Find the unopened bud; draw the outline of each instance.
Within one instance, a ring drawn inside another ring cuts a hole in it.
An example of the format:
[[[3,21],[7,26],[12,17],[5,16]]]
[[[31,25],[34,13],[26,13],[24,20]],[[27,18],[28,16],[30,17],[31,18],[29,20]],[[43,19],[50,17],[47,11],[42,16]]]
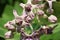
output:
[[[40,10],[36,13],[40,16],[43,16],[44,15],[44,11]]]
[[[28,16],[26,18],[25,16],[25,21],[28,23],[30,23],[32,19]]]
[[[5,38],[8,38],[6,39],[11,38],[12,34],[12,33],[13,32],[9,31],[5,33]]]
[[[6,24],[5,25],[5,26],[8,30],[15,31],[15,26],[14,28],[13,23],[12,25],[10,21]]]
[[[54,10],[49,8],[47,11],[49,14],[52,14]]]
[[[48,18],[49,21],[53,23],[55,23],[57,21],[57,17],[53,15],[50,15]]]

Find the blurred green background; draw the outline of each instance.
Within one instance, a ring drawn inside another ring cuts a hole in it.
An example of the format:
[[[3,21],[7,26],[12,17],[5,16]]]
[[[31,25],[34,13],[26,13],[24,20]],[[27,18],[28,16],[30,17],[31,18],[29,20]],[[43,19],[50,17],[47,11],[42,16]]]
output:
[[[14,19],[13,13],[13,9],[16,9],[19,15],[23,14],[22,13],[22,9],[23,10],[19,5],[21,3],[26,3],[27,0],[0,0],[0,37],[3,37],[4,39],[4,33],[7,32],[7,29],[4,28],[4,25],[6,22]],[[54,15],[56,15],[58,19],[58,26],[53,30],[53,34],[49,35],[43,35],[39,38],[42,40],[60,40],[60,0],[56,0],[58,1],[53,3]],[[5,39],[8,40],[20,40],[20,34],[16,32],[15,33],[14,38],[10,39]],[[0,40],[2,40],[1,38]],[[47,22],[47,21],[46,20],[46,22]]]

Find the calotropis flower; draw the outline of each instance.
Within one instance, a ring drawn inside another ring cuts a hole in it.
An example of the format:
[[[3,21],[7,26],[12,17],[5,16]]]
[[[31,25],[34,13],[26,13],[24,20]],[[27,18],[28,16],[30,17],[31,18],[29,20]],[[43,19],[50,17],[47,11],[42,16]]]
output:
[[[22,17],[17,17],[15,20],[16,23],[20,25],[21,25],[23,21]]]
[[[49,21],[53,23],[57,22],[57,17],[53,15],[50,15],[48,18]]]
[[[30,11],[26,11],[28,12],[32,11],[36,6],[37,5],[34,5],[30,2],[33,0],[28,0],[28,2],[26,4],[20,3],[20,5],[24,10],[28,10]]]
[[[28,26],[30,24],[28,23],[24,21],[23,20],[22,26]]]
[[[15,31],[15,28],[13,24],[11,23],[13,22],[8,21],[10,22],[8,22],[3,26],[9,30],[14,31]]]
[[[14,16],[17,17],[15,18],[16,23],[20,23],[21,22],[24,21],[25,18],[27,15],[23,9],[23,14],[21,16],[15,16],[18,15],[15,9],[15,11],[13,11]],[[30,13],[31,14],[31,13]],[[32,16],[32,15],[31,16]]]
[[[20,25],[21,25],[26,15],[25,13],[23,11],[24,15],[23,13],[21,16],[18,15],[16,10],[13,10],[13,14],[15,18],[15,22]]]
[[[45,3],[38,4],[39,1],[42,1],[42,0],[27,0],[27,3],[26,4],[23,4],[23,3],[19,4],[23,9],[22,15],[19,16],[17,12],[15,9],[13,10],[13,15],[14,15],[15,19],[12,20],[12,21],[7,22],[4,26],[8,29],[8,32],[5,33],[5,38],[11,38],[13,35],[12,34],[13,34],[13,32],[17,31],[18,32],[21,33],[21,40],[39,40],[40,36],[39,35],[41,35],[45,33],[45,34],[49,34],[52,33],[52,29],[54,29],[55,27],[49,27],[48,26],[46,27],[46,25],[43,26],[42,28],[39,28],[38,30],[35,30],[33,29],[32,24],[36,24],[32,22],[35,22],[38,23],[38,27],[40,22],[40,19],[42,16],[43,18],[48,18],[49,22],[56,23],[57,20],[57,17],[54,16],[54,15],[51,15],[49,17],[46,15],[43,10],[45,5]],[[49,13],[53,13],[53,9],[52,9],[52,1],[50,0],[47,1],[49,3],[49,9],[48,10]],[[27,27],[30,27],[32,31],[32,34],[28,34],[26,33],[24,28],[26,27],[27,28]],[[32,1],[34,1],[36,2],[35,4],[32,3]],[[35,16],[37,20],[35,21],[34,19],[35,19]],[[15,31],[13,31],[15,29]],[[50,32],[48,33],[48,31]],[[36,4],[36,3],[38,3]],[[14,26],[16,26],[14,27]],[[47,29],[45,30],[45,29]],[[47,30],[49,30],[47,31]],[[35,10],[36,9],[36,10]],[[34,21],[33,21],[34,20]],[[37,21],[38,21],[38,22]]]
[[[26,22],[29,23],[33,20],[28,16],[26,16],[25,19]]]
[[[49,8],[47,11],[50,15],[51,14],[55,11],[54,10]]]
[[[5,38],[7,38],[7,39],[12,37],[13,36],[11,31],[9,31],[5,33]]]
[[[34,19],[35,15],[32,11],[30,13],[29,11],[27,15],[30,16],[31,19]]]
[[[16,23],[18,23],[20,26],[26,26],[30,24],[26,22],[25,21],[24,19],[25,19],[25,18],[28,15],[24,13],[25,11],[23,10],[23,14],[21,16],[15,16],[15,15],[18,15],[17,12],[16,13],[14,13],[14,10],[13,13],[16,18],[15,18]],[[30,19],[28,17],[26,21],[29,21]],[[33,18],[32,15],[30,15],[31,16],[30,18],[32,17]],[[31,26],[31,28],[33,27]],[[33,20],[31,19],[31,20]],[[30,14],[31,14],[31,13]],[[28,19],[29,19],[29,20]]]
[[[37,13],[37,15],[42,16],[44,15],[44,11],[42,10],[38,10]]]
[[[33,28],[31,24],[24,21],[23,20],[22,26],[30,26],[30,27],[33,31]]]

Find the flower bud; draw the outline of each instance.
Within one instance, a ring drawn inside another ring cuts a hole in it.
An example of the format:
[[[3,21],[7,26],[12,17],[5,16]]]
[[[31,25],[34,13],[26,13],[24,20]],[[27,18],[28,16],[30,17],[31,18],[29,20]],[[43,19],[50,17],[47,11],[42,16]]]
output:
[[[13,25],[9,25],[11,26],[8,26],[8,30],[10,30],[14,32],[15,31],[15,27]]]
[[[30,13],[29,15],[31,19],[34,19],[35,16],[34,13]]]
[[[12,23],[10,21],[8,22],[4,25],[8,30],[15,31],[15,26],[14,28],[13,24],[9,24]]]
[[[28,16],[26,16],[25,19],[26,22],[29,23],[30,23],[32,19]]]
[[[5,38],[7,38],[7,39],[12,37],[12,33],[13,32],[9,31],[5,33]]]
[[[48,13],[52,14],[54,10],[49,8],[47,11]]]
[[[53,15],[50,15],[48,18],[49,21],[53,23],[57,22],[57,17]]]
[[[44,11],[40,10],[39,9],[37,13],[39,16],[43,16],[44,15]]]

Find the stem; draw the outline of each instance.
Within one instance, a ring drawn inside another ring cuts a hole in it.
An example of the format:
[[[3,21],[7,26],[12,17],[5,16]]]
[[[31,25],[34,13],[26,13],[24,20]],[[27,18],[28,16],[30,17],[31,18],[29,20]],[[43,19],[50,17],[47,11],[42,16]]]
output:
[[[36,15],[36,17],[38,21],[39,24],[40,22],[38,15]]]
[[[30,23],[30,27],[33,32],[33,28],[31,24]]]

